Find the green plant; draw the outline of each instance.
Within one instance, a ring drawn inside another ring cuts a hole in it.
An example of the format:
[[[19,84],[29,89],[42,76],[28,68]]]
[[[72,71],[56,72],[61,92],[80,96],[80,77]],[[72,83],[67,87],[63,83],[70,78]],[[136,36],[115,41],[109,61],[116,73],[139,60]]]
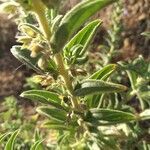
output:
[[[10,130],[14,130],[18,128],[19,128],[19,127],[21,123],[21,119],[20,119],[22,116],[22,112],[19,108],[18,110],[17,102],[16,98],[12,96],[8,97],[7,97],[3,100],[5,101],[1,103],[0,108],[1,106],[0,116],[1,128],[1,132],[4,132],[8,130],[6,129]],[[16,118],[14,122],[13,118]],[[11,125],[10,123],[11,121]]]
[[[105,43],[102,45],[100,45],[101,53],[100,52],[101,58],[102,60],[101,65],[106,65],[110,63],[112,63],[113,59],[117,57],[118,56],[119,56],[122,40],[121,36],[122,36],[121,34],[123,30],[122,20],[123,12],[123,1],[121,0],[117,0],[119,1],[115,3],[113,7],[112,13],[110,17],[111,21],[110,27],[105,37]]]
[[[80,65],[84,66],[88,59],[87,54],[87,50],[98,29],[101,24],[101,20],[95,20],[89,23],[86,22],[90,17],[102,8],[117,0],[85,0],[78,4],[76,6],[63,16],[59,14],[59,10],[60,0],[56,3],[52,0],[47,1],[43,0],[28,0],[26,1],[16,0],[13,6],[22,12],[21,14],[27,14],[29,13],[33,15],[34,20],[32,24],[25,19],[22,19],[19,23],[18,29],[20,30],[18,40],[22,45],[14,46],[11,50],[12,54],[22,62],[34,70],[40,75],[37,76],[40,83],[44,79],[48,84],[45,90],[32,90],[26,91],[21,94],[21,97],[27,98],[37,102],[41,102],[43,106],[38,107],[37,110],[40,114],[45,115],[48,119],[44,120],[43,127],[56,130],[58,134],[56,141],[50,145],[45,142],[45,150],[47,146],[52,149],[99,149],[117,149],[128,148],[130,144],[127,139],[131,136],[133,140],[135,135],[136,137],[139,122],[150,119],[149,110],[137,113],[129,107],[121,106],[116,103],[118,94],[123,95],[127,89],[127,87],[123,85],[111,82],[110,77],[118,68],[118,65],[110,64],[105,66],[91,75],[87,72],[79,68]],[[144,144],[146,140],[142,140],[142,146],[148,147],[148,143]],[[40,144],[42,141],[36,141],[36,145]]]
[[[9,136],[15,129],[16,131],[19,127],[21,129],[21,133],[17,139],[17,143],[15,148],[19,150],[21,149],[30,147],[32,139],[33,134],[30,132],[28,131],[34,130],[37,126],[37,121],[38,115],[34,113],[31,114],[29,111],[33,112],[33,107],[29,109],[28,110],[28,114],[25,113],[26,109],[22,106],[17,104],[17,100],[18,101],[14,96],[8,96],[10,97],[6,97],[0,105],[0,136],[3,133],[7,133],[9,130]],[[6,140],[2,141],[4,142],[0,142],[0,149],[3,149],[3,147],[6,143]],[[7,140],[7,137],[6,138]]]

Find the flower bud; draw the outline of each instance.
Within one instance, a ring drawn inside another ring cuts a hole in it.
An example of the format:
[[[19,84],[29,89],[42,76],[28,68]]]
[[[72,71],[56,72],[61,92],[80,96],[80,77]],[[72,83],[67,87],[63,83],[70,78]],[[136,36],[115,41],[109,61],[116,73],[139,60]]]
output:
[[[30,49],[31,51],[31,55],[29,55],[33,58],[35,58],[39,53],[40,52],[43,50],[43,47],[37,44],[33,44]]]
[[[51,84],[54,80],[52,76],[36,75],[32,77],[33,81],[34,82],[42,85],[43,86],[47,86]]]
[[[87,74],[87,72],[85,70],[81,69],[71,69],[71,73],[73,76],[77,76],[81,75],[82,76],[86,76]]]
[[[33,82],[36,83],[41,83],[43,79],[43,76],[41,75],[36,75],[32,77]]]
[[[0,5],[0,10],[3,11],[7,13],[14,14],[16,11],[18,4],[14,2],[7,2]]]
[[[31,43],[32,39],[31,37],[25,36],[17,36],[17,42],[22,43],[26,45],[30,45],[28,44]]]
[[[20,30],[28,36],[32,38],[36,38],[37,37],[37,33],[31,28],[28,26],[24,25],[20,25],[19,28]]]

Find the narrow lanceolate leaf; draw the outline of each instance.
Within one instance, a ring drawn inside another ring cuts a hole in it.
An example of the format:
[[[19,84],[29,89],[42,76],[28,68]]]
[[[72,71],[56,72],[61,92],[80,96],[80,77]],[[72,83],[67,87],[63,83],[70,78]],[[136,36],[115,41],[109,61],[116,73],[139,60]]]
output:
[[[64,109],[61,105],[61,99],[60,99],[58,94],[51,92],[43,90],[31,90],[23,92],[20,96],[26,98],[30,99],[34,101],[40,102],[45,104],[49,104],[56,107],[57,108]]]
[[[148,109],[144,110],[142,113],[141,112],[139,116],[140,118],[138,119],[143,120],[150,120],[150,109]]]
[[[0,136],[0,145],[6,137],[11,134],[10,131],[9,133],[5,133]]]
[[[101,21],[100,20],[96,20],[92,22],[87,25],[73,37],[70,41],[65,47],[65,49],[67,49],[71,50],[72,47],[79,44],[83,46],[79,55],[83,55],[83,54],[88,47],[96,32],[101,23]]]
[[[68,130],[69,129],[68,126],[65,125],[64,122],[56,121],[57,120],[52,120],[50,121],[45,123],[43,126],[45,128],[59,130]]]
[[[124,112],[119,110],[105,109],[90,109],[90,111],[93,117],[91,117],[91,121],[97,120],[96,121],[100,124],[112,124],[121,123],[125,123],[130,121],[134,121],[138,119],[137,118],[134,114],[128,112]]]
[[[94,94],[107,93],[112,93],[125,91],[127,88],[128,87],[119,84],[115,84],[110,82],[107,82],[99,80],[95,80],[91,79],[92,80],[86,80],[81,83],[79,88],[75,89],[74,91],[74,95],[77,96],[82,96]]]
[[[39,140],[35,142],[32,146],[30,150],[44,150],[44,149],[41,145],[44,140]]]
[[[89,77],[89,79],[93,79],[106,81],[117,68],[117,65],[114,64],[110,64],[106,66],[96,72]],[[105,95],[103,94],[95,94],[97,95],[88,96],[87,98],[87,102],[90,107],[97,107],[97,106],[100,101],[102,95]]]
[[[67,114],[66,112],[60,109],[47,107],[39,107],[37,108],[37,112],[38,112],[44,115],[53,120],[60,121],[61,122],[65,122]]]
[[[60,24],[57,30],[51,40],[52,46],[52,47],[54,50],[54,52],[59,52],[64,46],[71,36],[85,23],[87,19],[93,15],[98,11],[109,4],[118,0],[86,0],[78,4],[65,15],[60,23]]]
[[[89,77],[89,79],[94,79],[105,80],[116,70],[117,66],[118,65],[112,64],[110,64],[106,66],[99,70]]]
[[[21,49],[21,47],[19,46],[13,46],[11,50],[11,53],[20,61],[24,64],[28,66],[30,68],[40,73],[42,72],[41,69],[38,68],[37,65],[36,65],[39,58],[39,56],[35,58],[31,58],[30,55],[30,51],[27,49]]]
[[[4,150],[14,150],[14,146],[17,135],[19,134],[20,130],[16,130],[11,136],[8,140],[5,146]]]

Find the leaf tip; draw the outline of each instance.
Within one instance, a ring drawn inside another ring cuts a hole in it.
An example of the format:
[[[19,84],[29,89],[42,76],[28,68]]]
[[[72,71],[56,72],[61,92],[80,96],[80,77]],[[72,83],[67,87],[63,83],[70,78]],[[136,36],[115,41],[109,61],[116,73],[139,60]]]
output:
[[[25,93],[24,95],[24,92],[20,94],[20,97],[24,97]]]

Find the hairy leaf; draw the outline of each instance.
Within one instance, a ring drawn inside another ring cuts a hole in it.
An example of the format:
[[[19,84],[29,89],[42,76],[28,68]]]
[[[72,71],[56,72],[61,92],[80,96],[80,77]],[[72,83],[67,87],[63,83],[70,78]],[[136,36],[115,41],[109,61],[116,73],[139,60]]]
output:
[[[118,65],[112,64],[110,64],[106,66],[99,70],[89,77],[89,79],[94,79],[105,80],[116,70],[117,66]]]
[[[15,140],[20,131],[21,130],[17,130],[13,133],[12,134],[10,138],[9,138],[5,146],[4,150],[13,150],[14,148]]]
[[[36,65],[39,58],[39,56],[38,56],[35,58],[31,58],[30,55],[30,51],[27,49],[21,49],[21,47],[19,46],[13,46],[11,50],[11,53],[20,61],[24,64],[28,66],[30,68],[31,68],[36,71],[40,73],[42,72],[41,69],[38,68],[37,65]]]
[[[60,122],[55,120],[51,120],[51,121],[45,123],[43,126],[49,129],[62,130],[68,130],[68,127],[63,123],[65,122]]]
[[[105,109],[90,109],[90,111],[92,115],[91,119],[90,117],[89,120],[93,121],[95,120],[100,124],[110,124],[125,123],[130,121],[134,121],[138,119],[137,118],[134,114],[128,112],[124,112],[119,110]]]
[[[69,39],[83,24],[87,19],[93,15],[99,10],[111,3],[117,1],[115,0],[85,0],[78,4],[73,8],[65,15],[60,23],[60,24],[57,31],[55,33],[51,40],[52,45],[52,49],[53,47],[55,53],[60,51],[64,46]]]
[[[112,93],[125,91],[127,88],[128,87],[118,84],[116,84],[112,83],[99,80],[95,80],[91,79],[92,80],[87,80],[83,81],[80,85],[80,88],[75,89],[74,91],[74,95],[77,96],[82,96],[94,94],[107,93]]]
[[[20,96],[26,98],[36,101],[46,104],[49,104],[57,108],[64,109],[61,105],[61,99],[60,99],[58,94],[51,92],[43,90],[31,90],[23,92]]]
[[[88,47],[95,34],[95,33],[100,25],[101,23],[101,21],[100,20],[96,20],[94,21],[93,21],[87,25],[73,37],[65,47],[65,49],[67,49],[71,50],[72,47],[79,44],[83,46],[83,48],[81,50],[79,55],[83,56],[81,55],[83,55],[85,51]]]
[[[110,64],[106,66],[96,72],[89,77],[89,79],[93,79],[106,81],[115,70],[116,70],[117,66],[118,65],[112,64]],[[97,95],[89,96],[87,98],[87,102],[89,107],[97,107],[98,104],[101,103],[100,100],[102,96],[103,95],[104,97],[104,94],[96,94]]]
[[[38,107],[37,110],[38,112],[44,115],[53,120],[60,121],[61,122],[65,122],[67,114],[66,112],[60,109],[54,108],[46,107],[42,106],[44,107]]]

